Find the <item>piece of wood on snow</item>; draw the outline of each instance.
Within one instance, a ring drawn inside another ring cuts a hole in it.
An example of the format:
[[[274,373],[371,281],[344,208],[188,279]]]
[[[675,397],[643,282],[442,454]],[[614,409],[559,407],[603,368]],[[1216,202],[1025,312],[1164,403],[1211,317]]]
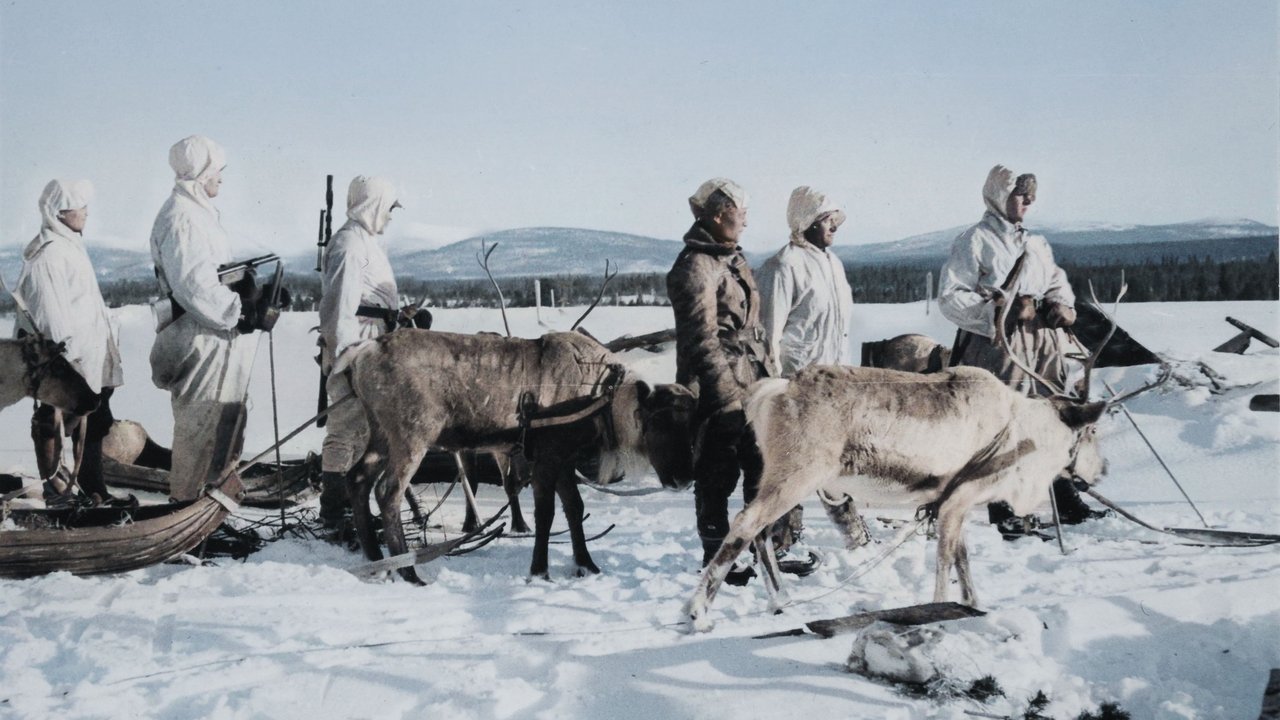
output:
[[[1235,318],[1229,316],[1224,319],[1240,330],[1240,333],[1213,350],[1217,352],[1242,354],[1248,349],[1251,340],[1257,340],[1273,348],[1280,347],[1280,341]]]
[[[1253,411],[1257,411],[1280,412],[1280,395],[1276,394],[1260,394],[1252,397],[1248,408]]]
[[[921,625],[944,621],[983,616],[986,612],[955,602],[940,602],[857,613],[844,617],[811,621],[804,626],[811,632],[823,638],[829,638],[838,635],[857,631],[877,621],[883,621],[901,625]],[[799,635],[804,634],[803,627],[759,636],[763,638]]]
[[[1259,720],[1280,720],[1280,669],[1271,669],[1268,683],[1265,689]]]

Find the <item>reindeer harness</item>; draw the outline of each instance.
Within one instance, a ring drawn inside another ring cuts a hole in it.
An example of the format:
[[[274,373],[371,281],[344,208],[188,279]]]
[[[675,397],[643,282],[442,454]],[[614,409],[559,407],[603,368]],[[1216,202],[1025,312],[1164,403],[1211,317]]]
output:
[[[589,396],[575,398],[545,407],[538,407],[535,393],[527,389],[520,394],[517,404],[518,439],[516,445],[526,459],[532,459],[533,452],[531,431],[573,424],[590,418],[594,420],[606,450],[616,449],[618,442],[612,414],[602,412],[612,404],[625,372],[620,365],[610,365]]]
[[[42,360],[37,348],[38,344],[45,341],[40,334],[32,335],[23,332],[20,336],[22,340],[21,349],[23,362],[27,369],[27,388],[29,397],[36,397],[43,380],[50,374],[51,366],[65,351],[65,343],[59,343],[55,345],[56,354],[50,354],[47,358]]]

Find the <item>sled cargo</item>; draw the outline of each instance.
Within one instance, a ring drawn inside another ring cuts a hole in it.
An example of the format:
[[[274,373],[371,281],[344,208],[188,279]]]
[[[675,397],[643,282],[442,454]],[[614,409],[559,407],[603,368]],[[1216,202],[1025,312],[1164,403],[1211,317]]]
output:
[[[232,475],[220,490],[209,490],[197,500],[126,508],[76,508],[13,510],[4,516],[18,528],[0,531],[0,577],[21,578],[61,571],[84,575],[124,572],[164,562],[193,549],[215,530],[236,505],[232,497],[240,493],[240,482]]]
[[[246,470],[241,479],[245,492],[240,504],[250,507],[271,509],[301,505],[315,496],[319,467],[318,457],[310,456],[305,459],[283,461],[278,468],[273,464],[254,465]],[[160,493],[167,496],[169,492],[169,470],[120,462],[109,457],[103,457],[104,479],[109,486]]]

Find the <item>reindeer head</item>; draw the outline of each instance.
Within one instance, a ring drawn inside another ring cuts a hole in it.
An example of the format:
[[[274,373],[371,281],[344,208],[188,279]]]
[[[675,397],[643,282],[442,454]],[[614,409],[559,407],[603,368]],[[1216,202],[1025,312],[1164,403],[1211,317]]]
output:
[[[1080,480],[1089,485],[1096,484],[1106,472],[1106,462],[1101,453],[1097,436],[1096,423],[1108,406],[1105,401],[1087,402],[1058,398],[1054,398],[1049,401],[1057,412],[1059,419],[1074,432],[1075,438],[1070,450],[1068,465],[1063,468],[1063,473],[1075,480]]]
[[[99,395],[93,392],[86,381],[65,357],[65,343],[56,343],[41,335],[30,335],[21,339],[27,394],[37,400],[74,415],[84,415],[96,409],[100,400]]]
[[[692,421],[697,400],[688,389],[678,384],[663,384],[651,386],[640,380],[628,387],[634,390],[634,402],[625,402],[624,393],[620,389],[616,413],[630,412],[631,417],[616,419],[620,443],[642,451],[665,488],[682,489],[692,481]],[[620,466],[609,468],[602,462],[600,482],[611,482],[621,478],[624,469]],[[631,429],[625,432],[635,437],[624,439],[624,427]]]

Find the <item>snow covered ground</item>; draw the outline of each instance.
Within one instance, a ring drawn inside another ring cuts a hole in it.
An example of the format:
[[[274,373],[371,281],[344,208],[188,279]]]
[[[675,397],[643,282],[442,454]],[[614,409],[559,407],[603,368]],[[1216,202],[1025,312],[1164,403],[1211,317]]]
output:
[[[1280,553],[1276,549],[1194,548],[1112,517],[1068,530],[1066,557],[1051,542],[1003,542],[976,511],[967,529],[975,579],[988,616],[946,624],[941,663],[957,683],[994,675],[1008,696],[984,706],[968,699],[937,703],[842,670],[854,636],[751,639],[814,619],[928,601],[932,590],[933,543],[916,536],[851,583],[847,579],[883,553],[896,530],[878,521],[871,524],[879,545],[846,552],[816,502],[808,502],[806,543],[826,553],[826,563],[807,579],[787,578],[793,605],[772,616],[761,584],[724,588],[712,609],[715,631],[694,637],[679,631],[680,609],[699,577],[691,493],[618,497],[585,490],[590,533],[616,523],[616,530],[591,545],[601,576],[573,578],[568,545],[552,545],[552,582],[527,580],[531,540],[505,539],[464,557],[446,559],[418,568],[431,585],[360,581],[346,571],[361,558],[317,541],[278,541],[244,562],[223,561],[216,567],[164,565],[117,576],[82,578],[61,574],[20,581],[0,580],[0,717],[321,718],[719,718],[736,717],[963,718],[968,710],[1021,716],[1027,698],[1042,689],[1052,700],[1047,714],[1065,719],[1115,700],[1135,718],[1255,718],[1269,668],[1280,667]],[[1279,336],[1276,303],[1126,304],[1120,321],[1139,341],[1178,360],[1182,383],[1132,401],[1134,416],[1212,524],[1238,530],[1278,532],[1280,522],[1280,415],[1247,410],[1252,394],[1280,392],[1280,352],[1256,346],[1242,357],[1208,352],[1235,332],[1221,318],[1229,314]],[[1156,525],[1196,527],[1198,520],[1123,416],[1112,415],[1101,426],[1112,472],[1099,490]],[[113,401],[117,416],[141,421],[159,441],[170,441],[169,399],[149,383],[149,313],[137,307],[120,310],[127,385]],[[314,314],[288,314],[275,335],[281,430],[291,429],[315,412]],[[914,330],[950,342],[950,324],[918,304],[858,307],[856,344]],[[585,325],[603,340],[672,326],[667,308],[599,308]],[[27,431],[30,406],[22,402],[0,412],[0,470],[35,473]],[[267,447],[272,439],[266,338],[258,354],[246,451]],[[438,311],[438,330],[502,331],[496,310]],[[651,380],[670,380],[673,356],[634,351],[625,359]],[[1099,372],[1119,390],[1141,384],[1152,371],[1147,367]],[[1227,391],[1213,393],[1191,361],[1202,360],[1226,378]],[[512,325],[521,336],[540,333],[532,310],[515,310]],[[287,446],[286,455],[318,449],[322,432],[312,429]],[[548,324],[565,329],[582,310],[543,311]],[[459,525],[463,506],[455,496],[442,509],[446,527]],[[908,518],[909,508],[870,508],[869,517]],[[496,510],[500,493],[486,486],[480,504]],[[628,487],[655,486],[650,477],[626,480]],[[421,490],[429,501],[444,487]]]

